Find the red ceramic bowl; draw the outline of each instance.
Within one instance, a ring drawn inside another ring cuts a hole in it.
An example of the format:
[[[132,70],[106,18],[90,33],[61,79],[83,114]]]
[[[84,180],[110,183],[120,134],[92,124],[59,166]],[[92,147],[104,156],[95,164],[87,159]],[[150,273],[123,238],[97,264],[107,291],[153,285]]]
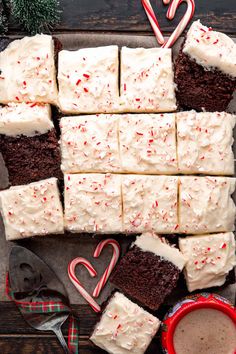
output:
[[[204,308],[212,308],[221,311],[226,315],[230,317],[236,326],[236,308],[227,300],[219,295],[206,293],[199,293],[201,294],[192,295],[185,298],[181,301],[176,304],[167,314],[164,319],[162,325],[162,335],[161,333],[162,346],[165,354],[176,354],[173,343],[173,336],[177,325],[182,318],[189,313],[194,310]]]

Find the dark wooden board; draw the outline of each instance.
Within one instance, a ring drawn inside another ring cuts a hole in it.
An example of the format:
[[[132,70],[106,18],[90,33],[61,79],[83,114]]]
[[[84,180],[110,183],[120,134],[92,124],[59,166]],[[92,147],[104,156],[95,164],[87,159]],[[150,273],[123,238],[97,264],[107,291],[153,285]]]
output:
[[[141,0],[60,0],[60,7],[62,11],[60,26],[59,24],[54,31],[101,31],[144,32],[152,32],[150,25],[141,4]],[[217,29],[229,33],[235,33],[236,11],[236,4],[235,0],[214,0],[209,1],[203,0],[195,0],[196,6],[195,19],[201,19],[204,24],[212,26]],[[174,21],[168,21],[165,16],[168,7],[163,5],[162,0],[152,0],[151,2],[161,27],[164,32],[172,32],[185,10],[186,5],[182,5],[178,10]],[[10,32],[18,32],[23,29],[11,22]]]

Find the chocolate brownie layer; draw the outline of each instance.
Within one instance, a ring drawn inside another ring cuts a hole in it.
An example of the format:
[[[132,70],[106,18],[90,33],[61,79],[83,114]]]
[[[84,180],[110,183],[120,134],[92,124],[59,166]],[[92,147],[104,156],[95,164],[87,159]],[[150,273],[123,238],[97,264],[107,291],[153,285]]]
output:
[[[193,60],[181,50],[175,62],[175,82],[177,85],[176,95],[179,106],[185,109],[194,109],[201,112],[204,109],[210,112],[221,111],[225,111],[232,98],[233,93],[236,87],[236,80],[221,72],[215,69],[213,71],[207,70]]]
[[[61,158],[60,151],[56,134],[55,129],[53,129],[45,134],[28,137],[22,135],[18,137],[11,137],[0,134],[0,151],[2,155],[9,173],[9,180],[11,185],[20,185],[52,177],[62,178],[62,173],[60,169]]]
[[[111,278],[111,281],[115,286],[135,300],[153,310],[157,310],[158,308],[163,302],[165,298],[176,286],[181,271],[172,263],[150,252],[145,252],[136,246],[134,246],[121,260],[115,270]]]
[[[9,184],[8,177],[8,172],[4,162],[1,152],[0,155],[0,190],[2,190],[8,188]]]

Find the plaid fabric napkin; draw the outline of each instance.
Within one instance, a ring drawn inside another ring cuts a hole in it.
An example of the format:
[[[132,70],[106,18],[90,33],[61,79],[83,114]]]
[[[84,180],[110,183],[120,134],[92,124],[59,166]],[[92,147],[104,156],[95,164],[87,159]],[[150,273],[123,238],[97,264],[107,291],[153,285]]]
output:
[[[29,302],[19,301],[14,298],[14,294],[10,287],[9,279],[9,275],[7,272],[6,281],[6,293],[9,299],[14,302],[18,306],[22,313],[52,313],[67,312],[71,312],[71,309],[60,301],[56,302],[50,301],[46,302]],[[71,354],[79,354],[78,341],[79,334],[78,329],[78,323],[75,317],[71,314],[69,317],[68,345]]]

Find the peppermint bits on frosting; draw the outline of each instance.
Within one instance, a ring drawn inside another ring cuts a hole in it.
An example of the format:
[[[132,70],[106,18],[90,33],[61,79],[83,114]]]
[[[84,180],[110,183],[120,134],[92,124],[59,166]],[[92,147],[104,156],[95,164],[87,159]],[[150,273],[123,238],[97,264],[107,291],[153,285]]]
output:
[[[127,233],[136,233],[148,231],[154,231],[160,233],[171,233],[178,232],[177,199],[178,181],[178,177],[172,176],[156,176],[134,175],[123,175],[122,180],[123,206],[123,231]]]
[[[207,177],[189,176],[180,176],[179,195],[179,213],[180,227],[179,232],[189,234],[196,234],[218,232],[233,231],[236,212],[236,208],[232,198],[232,195],[235,189],[235,178],[206,176]]]
[[[108,46],[106,47],[88,48],[80,49],[76,51],[70,51],[64,50],[59,53],[58,71],[59,93],[59,105],[63,113],[111,113],[117,111],[119,95],[118,80],[119,63],[118,62],[118,46]]]
[[[52,36],[42,34],[38,34],[32,37],[25,37],[21,39],[13,41],[4,51],[0,52],[0,90],[1,94],[0,99],[0,103],[19,102],[39,102],[44,103],[57,104],[57,98],[58,94],[57,90],[54,48],[54,42]]]
[[[65,196],[65,225],[66,229],[72,232],[107,233],[116,233],[122,231],[122,212],[121,189],[121,175],[103,174],[91,174],[78,174],[64,175],[65,187],[64,198]]]
[[[37,236],[51,234],[60,234],[64,232],[63,212],[56,178],[51,178],[36,182],[27,185],[17,186],[0,192],[0,210],[2,215],[5,228],[6,239],[9,241],[33,236]]]
[[[234,175],[234,157],[232,149],[233,141],[233,131],[236,120],[236,116],[225,112],[196,112],[192,110],[187,112],[180,112],[176,114],[177,130],[178,162],[179,172],[185,174],[198,174],[221,175]]]
[[[177,168],[176,145],[175,114],[129,114],[125,115],[121,115],[119,122],[119,134],[121,157],[122,168],[123,172],[153,174],[177,174]]]
[[[119,119],[117,115],[102,115],[81,116],[73,117],[65,117],[60,120],[61,136],[62,170],[66,173],[97,172],[116,172],[120,171],[120,161],[118,135],[118,123]]]
[[[140,113],[145,112],[170,112],[176,110],[176,102],[174,88],[174,75],[171,56],[171,50],[162,48],[151,48],[147,49],[141,48],[131,48],[123,47],[121,51],[121,75],[120,82],[121,104],[124,112],[136,112]]]
[[[114,353],[125,354],[129,353],[144,354],[152,339],[161,325],[159,319],[155,317],[133,302],[126,297],[121,292],[116,292],[110,300],[103,313],[100,320],[96,326],[94,331],[90,339],[95,344],[101,348],[112,354]]]
[[[232,232],[224,233],[187,237],[179,239],[179,246],[187,261],[185,268],[185,276],[189,292],[197,289],[201,289],[210,287],[223,285],[226,279],[226,276],[231,269],[236,265],[235,246],[235,240],[234,235]]]
[[[222,33],[214,31],[212,29],[202,25],[200,20],[193,22],[187,34],[186,40],[183,48],[183,52],[188,55],[192,58],[199,64],[204,67],[208,70],[212,68],[216,68],[222,72],[234,78],[236,77],[236,45],[234,41],[228,36]]]

